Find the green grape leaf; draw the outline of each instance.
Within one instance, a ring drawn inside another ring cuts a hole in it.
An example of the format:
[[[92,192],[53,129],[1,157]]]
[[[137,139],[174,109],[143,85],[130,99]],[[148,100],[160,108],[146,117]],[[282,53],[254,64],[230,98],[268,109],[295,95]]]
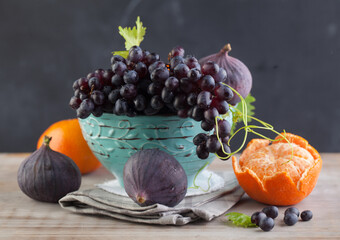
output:
[[[255,224],[251,223],[251,217],[245,214],[235,212],[232,212],[228,213],[224,216],[227,216],[229,221],[232,221],[233,224],[237,226],[248,228],[249,227],[258,227]]]
[[[133,46],[139,46],[142,41],[143,41],[145,33],[146,33],[146,27],[143,27],[143,25],[141,21],[139,15],[137,18],[136,25],[132,29],[129,27],[121,28],[123,27],[119,26],[119,34],[126,40],[125,45],[125,47],[127,51]]]
[[[119,55],[126,59],[128,55],[129,51],[115,51],[111,53],[114,55]]]

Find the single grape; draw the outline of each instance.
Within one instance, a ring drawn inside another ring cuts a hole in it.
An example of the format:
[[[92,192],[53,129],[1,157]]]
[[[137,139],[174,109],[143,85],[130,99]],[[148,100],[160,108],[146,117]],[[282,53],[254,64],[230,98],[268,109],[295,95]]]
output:
[[[97,77],[92,77],[91,79],[90,77],[88,84],[90,89],[93,90],[98,90],[102,89],[102,85],[100,81]]]
[[[193,106],[197,104],[197,94],[193,92],[191,93],[189,93],[187,98],[187,102],[189,106]]]
[[[274,220],[278,215],[278,208],[275,206],[269,206],[262,209],[263,214],[264,213],[269,217],[273,218]]]
[[[215,119],[218,115],[219,117],[219,114],[216,108],[210,108],[206,110],[205,109],[204,116],[205,120],[210,123],[213,124],[215,123]],[[220,129],[219,130],[220,132]]]
[[[120,95],[124,98],[128,100],[135,98],[137,95],[137,87],[133,84],[126,84],[122,86],[120,90]]]
[[[188,117],[188,113],[189,109],[180,109],[182,110],[178,110],[177,115],[181,118],[187,118]]]
[[[151,100],[150,105],[151,103],[151,107],[157,110],[159,110],[163,108],[164,106],[164,102],[162,100],[161,96],[157,95],[156,95],[152,97]]]
[[[225,114],[227,113],[229,109],[229,105],[225,100],[221,100],[216,97],[215,96],[212,100],[211,105],[209,106],[214,107],[218,110],[219,114]]]
[[[296,224],[298,220],[298,218],[296,214],[292,213],[289,213],[284,215],[284,219],[283,219],[285,224],[289,226],[292,226]]]
[[[219,68],[220,69],[218,65],[212,61],[207,61],[209,62],[204,63],[202,67],[202,73],[205,75],[213,75],[219,72]]]
[[[298,209],[294,207],[289,207],[291,208],[288,208],[285,210],[284,215],[288,214],[289,213],[293,213],[297,215],[298,218],[300,214],[300,213]]]
[[[180,56],[183,57],[184,55],[184,49],[182,47],[178,46],[177,46],[173,48],[168,55],[169,60],[170,59],[176,56]]]
[[[227,101],[227,102],[231,100],[233,97],[234,96],[232,90],[228,87],[222,84],[223,83],[219,83],[217,84],[216,85],[214,91],[215,96],[220,99],[223,100]]]
[[[86,118],[92,113],[87,111],[87,110],[80,108],[79,107],[76,111],[77,115],[77,118],[85,119]]]
[[[197,82],[201,77],[202,76],[200,70],[196,68],[192,68],[194,69],[190,69],[187,75],[188,78],[194,82]]]
[[[184,60],[182,56],[176,56],[170,60],[170,69],[174,70],[175,67],[179,64],[184,64]]]
[[[268,217],[264,218],[259,221],[259,225],[258,226],[264,231],[268,231],[272,230],[275,224],[274,220],[272,218]]]
[[[120,89],[115,89],[113,90],[112,90],[108,96],[108,100],[112,103],[114,104],[121,96],[120,93]]]
[[[71,108],[76,109],[78,109],[82,101],[80,98],[74,96],[72,97],[71,98],[69,104]]]
[[[209,135],[209,139],[206,142],[206,146],[207,150],[211,153],[216,153],[221,147],[221,145],[216,135],[211,135],[210,137]]]
[[[118,88],[122,86],[124,83],[123,77],[119,75],[114,75],[111,79],[111,83],[113,86]]]
[[[161,61],[157,61],[153,63],[148,67],[149,73],[151,73],[157,68],[159,68],[166,67],[165,63]]]
[[[199,107],[204,109],[208,109],[211,103],[211,93],[207,91],[204,91],[200,92],[197,98],[197,103]]]
[[[225,161],[229,159],[231,157],[226,154],[226,153],[230,154],[231,152],[231,151],[228,145],[224,143],[222,143],[223,147],[223,148],[222,150],[222,146],[216,153],[221,160]]]
[[[193,91],[195,87],[194,86],[194,85],[190,79],[186,78],[182,78],[181,80],[180,78],[180,90],[184,92],[185,93],[189,93]]]
[[[142,62],[138,62],[135,66],[134,70],[137,72],[140,79],[146,76],[148,69],[146,65],[144,65],[146,64]]]
[[[89,90],[88,79],[86,78],[82,78],[78,79],[78,81],[79,89],[84,92],[89,92],[90,88]]]
[[[92,113],[95,117],[99,117],[102,116],[103,112],[102,106],[96,106],[92,112]]]
[[[208,139],[209,138],[207,134],[203,133],[200,133],[196,135],[193,139],[193,141],[194,145],[198,146],[199,145],[205,144]]]
[[[79,97],[81,101],[82,99],[82,101],[88,98],[89,96],[89,94],[85,93],[81,91],[80,90]]]
[[[258,226],[260,221],[262,220],[260,219],[263,219],[267,217],[267,215],[265,213],[261,212],[258,211],[258,212],[253,213],[251,217],[251,222]]]
[[[218,135],[220,138],[224,138],[228,136],[230,136],[231,130],[231,126],[227,120],[218,120]]]
[[[79,79],[75,81],[74,80],[73,86],[72,86],[74,91],[79,90],[80,86],[79,85]]]
[[[201,108],[197,105],[193,107],[192,114],[192,118],[196,121],[200,121],[204,119],[204,109]]]
[[[136,63],[142,60],[143,56],[143,52],[141,48],[138,46],[132,46],[129,51],[128,57],[128,61],[129,60],[135,63]]]
[[[204,77],[200,79],[199,84],[199,85],[201,89],[201,90],[206,91],[212,92],[214,90],[215,86],[215,82],[212,76],[210,75],[205,75]]]
[[[160,84],[164,84],[167,79],[168,79],[170,74],[167,68],[165,67],[158,67],[160,68],[156,68],[151,74],[150,77],[152,81]]]
[[[154,63],[160,60],[160,58],[158,54],[154,53],[151,53],[147,55],[146,58],[146,64],[149,66]]]
[[[103,104],[105,100],[105,96],[104,93],[98,90],[94,90],[91,94],[91,98],[96,105],[101,105]]]
[[[201,159],[207,159],[209,157],[209,153],[204,144],[200,145],[199,144],[196,148],[196,152],[197,156]]]
[[[186,65],[182,63],[178,64],[174,69],[174,74],[176,78],[180,79],[184,77],[187,77],[189,70],[190,70],[187,65]]]
[[[108,96],[112,90],[112,86],[108,85],[107,85],[103,87],[102,91],[106,97],[107,96]]]
[[[111,63],[112,65],[116,63],[117,62],[121,62],[125,63],[127,61],[121,56],[119,55],[115,55],[111,57]]]
[[[177,89],[179,86],[179,80],[177,78],[173,77],[169,77],[165,82],[165,85],[167,89],[172,90]]]
[[[74,91],[74,96],[78,98],[80,97],[80,95],[81,91],[78,89]]]
[[[139,79],[138,73],[137,72],[133,70],[130,70],[125,72],[123,78],[125,83],[130,84],[137,84],[137,83]]]
[[[197,59],[196,58],[192,56],[189,56],[185,58],[185,63],[190,69],[197,68],[197,66],[200,70],[200,64],[199,64]]]
[[[105,71],[104,69],[97,69],[96,71],[95,69],[94,76],[92,77],[97,77],[99,79],[102,84],[103,84],[103,80]],[[91,78],[90,76],[89,79]]]
[[[313,213],[309,210],[304,210],[306,211],[301,212],[301,220],[304,221],[308,221],[312,219],[313,215]]]
[[[111,69],[107,69],[109,70],[104,71],[103,75],[103,79],[104,85],[111,85],[111,78],[112,78],[114,74],[112,70]]]
[[[114,110],[115,114],[120,115],[125,115],[127,113],[128,107],[128,102],[127,104],[126,100],[122,99],[118,99],[115,104],[115,106]]]
[[[117,62],[112,65],[112,70],[114,74],[121,76],[123,76],[125,71],[127,70],[127,67],[125,63],[120,61]]]
[[[148,116],[154,115],[158,113],[160,111],[158,110],[153,108],[149,102],[148,106],[144,109],[144,114]]]
[[[85,110],[90,113],[93,111],[95,106],[92,100],[90,99],[86,99],[82,101],[79,107],[79,109],[81,109]]]
[[[204,119],[201,123],[201,128],[205,131],[211,131],[214,127],[215,126],[214,123],[209,122],[205,120]]]
[[[226,80],[227,76],[227,72],[224,70],[226,69],[220,68],[218,72],[219,73],[214,74],[213,77],[215,80],[215,82],[224,82]]]
[[[140,95],[137,95],[133,102],[134,102],[134,106],[137,111],[142,111],[146,108],[147,102],[147,101],[144,95],[138,94]]]
[[[145,62],[146,61],[146,57],[150,54],[150,52],[146,50],[143,50],[143,56],[142,61]]]
[[[162,85],[161,85],[157,83],[151,83],[148,87],[148,91],[147,91],[150,95],[154,96],[155,95],[161,95],[162,89],[163,89]]]
[[[175,95],[174,94],[172,91],[166,88],[163,88],[161,95],[162,99],[165,103],[171,103],[173,100]]]
[[[89,72],[86,78],[88,79],[92,79],[91,78],[95,77],[99,79],[103,78],[102,77],[100,74],[93,72],[90,73]]]
[[[186,95],[181,93],[177,95],[176,95],[174,99],[173,105],[176,110],[179,110],[187,108],[186,99]]]

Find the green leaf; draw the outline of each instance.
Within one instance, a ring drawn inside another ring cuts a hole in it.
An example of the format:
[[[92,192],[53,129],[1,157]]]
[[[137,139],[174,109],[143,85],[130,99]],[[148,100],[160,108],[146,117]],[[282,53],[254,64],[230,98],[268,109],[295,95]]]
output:
[[[139,15],[137,18],[136,25],[132,29],[129,27],[121,28],[123,27],[119,26],[119,34],[126,40],[125,45],[125,47],[127,51],[133,46],[139,46],[142,41],[143,41],[145,33],[146,33],[146,27],[143,27],[143,25],[141,21]]]
[[[126,59],[128,55],[129,51],[115,51],[111,53],[114,55],[119,55]]]
[[[251,217],[245,214],[234,212],[230,212],[232,213],[228,213],[224,216],[227,216],[229,221],[232,221],[233,224],[237,226],[248,228],[249,227],[258,227],[255,224],[251,223]]]

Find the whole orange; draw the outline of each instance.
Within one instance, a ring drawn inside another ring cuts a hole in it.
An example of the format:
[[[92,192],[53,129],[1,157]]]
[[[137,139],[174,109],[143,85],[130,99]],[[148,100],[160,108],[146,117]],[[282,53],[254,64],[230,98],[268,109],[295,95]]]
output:
[[[43,132],[38,141],[37,146],[37,150],[42,145],[43,141],[45,135],[52,137],[52,142],[51,140],[50,146],[53,150],[64,154],[71,158],[75,162],[79,168],[81,173],[84,174],[91,172],[97,169],[101,164],[94,155],[88,146],[82,134],[78,119],[69,119],[60,121],[53,124]]]
[[[311,193],[317,181],[322,165],[322,161],[319,153],[302,137],[288,133],[282,133],[290,143],[289,143],[281,136],[277,136],[274,142],[262,139],[253,139],[248,145],[241,155],[238,161],[234,156],[232,160],[234,171],[240,185],[251,198],[260,202],[271,205],[292,205],[301,201]]]

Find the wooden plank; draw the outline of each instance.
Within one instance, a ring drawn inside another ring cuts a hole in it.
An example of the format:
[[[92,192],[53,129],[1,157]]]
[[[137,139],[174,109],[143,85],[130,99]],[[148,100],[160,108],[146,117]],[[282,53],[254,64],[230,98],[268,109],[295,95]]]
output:
[[[273,231],[265,233],[258,229],[248,229],[235,227],[225,222],[225,218],[221,217],[211,222],[199,222],[180,227],[170,226],[156,226],[130,223],[105,217],[97,217],[74,214],[60,208],[59,205],[39,202],[30,199],[21,192],[17,184],[16,176],[19,165],[28,154],[0,154],[0,238],[16,239],[27,238],[35,239],[58,238],[64,239],[73,238],[92,239],[96,237],[103,239],[123,238],[128,239],[172,239],[180,236],[186,239],[222,239],[269,238],[283,239],[292,237],[309,239],[332,238],[340,238],[340,209],[338,205],[340,194],[340,153],[322,153],[323,167],[317,186],[308,198],[296,205],[300,210],[309,209],[313,211],[315,217],[309,222],[298,222],[295,226],[289,227],[284,225],[282,220],[285,207],[279,207],[280,213]],[[85,189],[91,187],[95,184],[111,179],[111,174],[102,167],[96,171],[83,176],[81,188]],[[245,196],[231,211],[243,212],[249,215],[265,206]],[[225,162],[217,160],[211,165],[210,169],[232,169],[230,161]]]

